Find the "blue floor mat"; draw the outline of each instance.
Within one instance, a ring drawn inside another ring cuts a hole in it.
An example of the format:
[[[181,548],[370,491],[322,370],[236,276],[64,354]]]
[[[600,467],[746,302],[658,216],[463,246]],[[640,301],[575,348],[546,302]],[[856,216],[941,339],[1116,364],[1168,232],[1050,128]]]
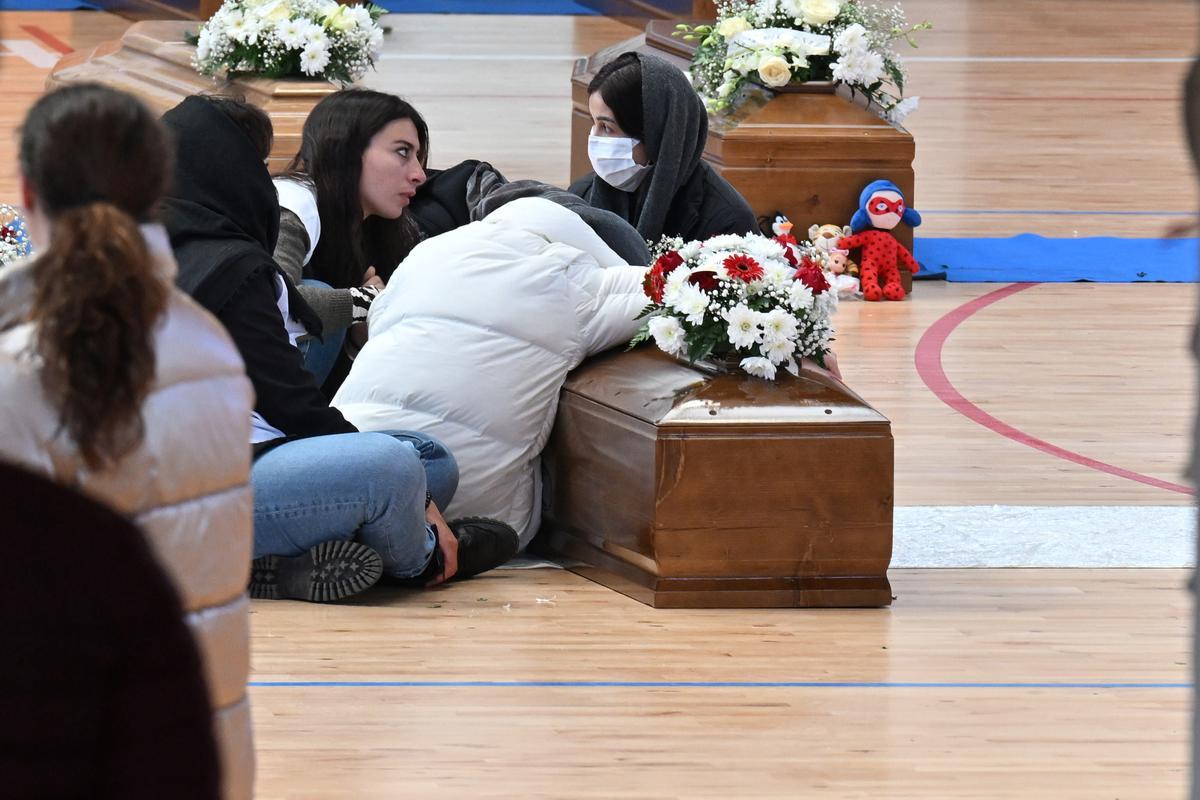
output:
[[[79,0],[0,0],[0,10],[13,11],[61,11],[84,10],[97,10],[98,6]]]
[[[376,4],[385,8],[391,13],[440,14],[484,14],[507,15],[597,15],[596,10],[570,0],[375,0]]]
[[[915,238],[914,254],[923,267],[919,278],[941,278],[957,282],[1064,282],[1083,281],[1106,282],[1193,282],[1197,280],[1200,251],[1197,238],[1165,239],[1143,239],[1100,237],[1078,238],[1045,238],[1030,233],[1007,238]]]

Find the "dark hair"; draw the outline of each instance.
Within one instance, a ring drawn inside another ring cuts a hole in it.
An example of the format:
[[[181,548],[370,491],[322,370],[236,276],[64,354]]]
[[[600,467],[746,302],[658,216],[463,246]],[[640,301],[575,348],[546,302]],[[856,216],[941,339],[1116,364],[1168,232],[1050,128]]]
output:
[[[155,378],[154,327],[166,309],[170,288],[158,272],[137,224],[152,218],[170,175],[171,152],[166,132],[156,117],[134,96],[93,83],[66,87],[43,97],[29,110],[21,129],[19,156],[22,171],[53,228],[49,246],[39,254],[33,273],[34,295],[31,318],[35,326],[34,349],[41,358],[40,379],[47,396],[58,406],[61,425],[75,442],[85,463],[93,470],[111,464],[139,445],[145,432],[141,408]]]
[[[644,122],[642,102],[642,70],[640,61],[636,53],[626,52],[604,66],[595,75],[587,87],[588,96],[599,91],[603,101],[613,112],[617,123],[626,134],[633,138],[642,139],[644,132]]]
[[[420,240],[420,232],[409,214],[396,219],[363,218],[360,189],[363,154],[376,134],[390,122],[409,119],[417,129],[420,165],[427,166],[429,151],[428,127],[420,114],[409,104],[395,95],[364,89],[347,89],[330,94],[316,105],[304,124],[300,150],[285,172],[285,176],[306,182],[315,189],[321,226],[321,235],[309,265],[312,275],[336,288],[358,287],[365,271],[373,265],[385,281],[398,264]]]
[[[248,137],[260,158],[265,161],[270,155],[273,142],[273,127],[269,117],[263,110],[248,102],[243,96],[213,95],[201,95],[204,99],[232,120]]]

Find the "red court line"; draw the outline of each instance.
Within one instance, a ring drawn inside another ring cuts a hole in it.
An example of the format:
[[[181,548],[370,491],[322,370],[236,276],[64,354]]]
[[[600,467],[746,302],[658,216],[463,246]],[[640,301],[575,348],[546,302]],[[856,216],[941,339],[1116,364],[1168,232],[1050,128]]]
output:
[[[977,312],[1001,300],[1038,284],[1034,283],[1016,283],[989,293],[966,303],[938,319],[923,335],[916,348],[914,359],[917,370],[924,383],[940,400],[957,412],[1006,438],[1064,460],[1112,475],[1181,494],[1196,494],[1192,488],[1120,468],[1059,447],[1018,430],[984,411],[961,394],[948,379],[942,365],[942,352],[946,341],[957,327]]]
[[[987,101],[1044,102],[1048,101],[1061,102],[1181,102],[1183,97],[1101,96],[994,96],[981,95],[951,96],[920,95],[921,101]]]
[[[54,50],[62,54],[68,54],[74,51],[72,48],[53,35],[38,26],[30,25],[20,25],[21,29],[42,43]]]

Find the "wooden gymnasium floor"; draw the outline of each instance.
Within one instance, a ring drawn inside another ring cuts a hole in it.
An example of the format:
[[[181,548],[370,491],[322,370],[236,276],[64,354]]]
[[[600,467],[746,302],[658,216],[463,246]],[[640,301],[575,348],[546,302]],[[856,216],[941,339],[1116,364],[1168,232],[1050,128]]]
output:
[[[1187,764],[1189,602],[1183,570],[1011,570],[895,570],[896,603],[890,610],[655,611],[570,574],[551,570],[508,571],[431,593],[380,592],[345,607],[258,603],[253,606],[255,709],[260,798],[732,798],[1182,798]],[[1080,284],[1019,286],[923,283],[906,304],[843,304],[838,351],[848,383],[894,421],[897,505],[1180,506],[1192,502],[1182,484],[1195,370],[1184,348],[1196,303],[1193,286]],[[907,0],[910,18],[937,22],[911,65],[911,88],[924,99],[909,124],[918,144],[917,175],[925,235],[1158,235],[1196,210],[1195,183],[1180,136],[1180,80],[1198,36],[1192,0]],[[434,166],[470,157],[489,158],[511,177],[566,180],[569,59],[625,38],[631,31],[613,21],[592,18],[400,16],[373,85],[406,94],[431,120]],[[15,200],[12,130],[40,87],[56,49],[88,47],[122,32],[126,22],[100,13],[1,13],[0,200]],[[923,381],[916,365],[940,366],[963,400],[952,409]],[[1054,444],[1074,459],[1034,450],[1012,431]],[[936,322],[957,309],[960,326],[927,336]],[[966,416],[974,407],[1011,427],[981,425]]]

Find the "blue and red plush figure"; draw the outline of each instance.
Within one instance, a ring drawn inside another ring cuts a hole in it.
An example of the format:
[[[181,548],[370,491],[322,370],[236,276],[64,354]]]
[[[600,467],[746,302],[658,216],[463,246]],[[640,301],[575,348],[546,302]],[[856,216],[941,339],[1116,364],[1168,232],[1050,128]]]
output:
[[[919,264],[912,255],[890,232],[902,221],[914,228],[921,224],[920,214],[915,210],[907,207],[902,193],[893,182],[879,179],[866,186],[860,195],[860,207],[853,216],[850,225],[853,235],[841,238],[837,246],[842,249],[861,248],[860,273],[861,290],[865,301],[903,300],[906,294],[901,282],[899,264],[904,263],[914,274],[920,270]]]

